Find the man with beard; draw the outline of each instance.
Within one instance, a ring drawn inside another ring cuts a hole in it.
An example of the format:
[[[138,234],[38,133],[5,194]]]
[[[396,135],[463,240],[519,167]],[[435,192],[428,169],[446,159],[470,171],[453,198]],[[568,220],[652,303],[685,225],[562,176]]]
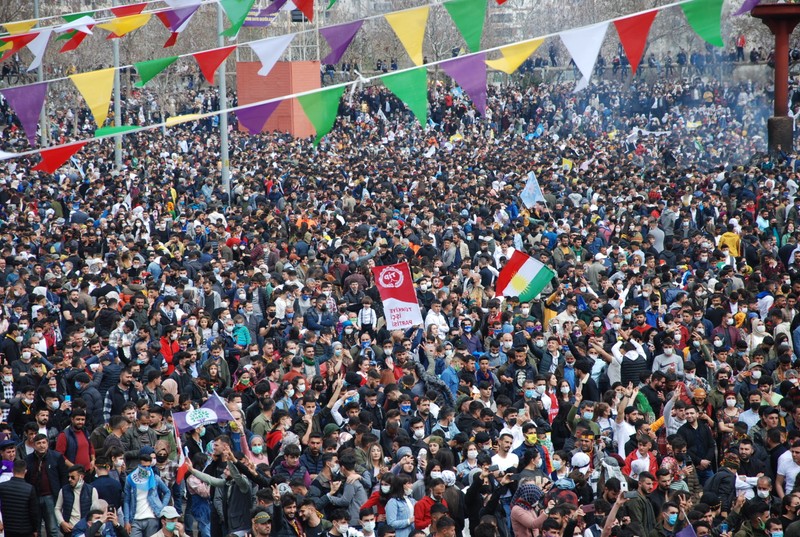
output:
[[[764,460],[756,457],[754,442],[749,438],[742,438],[739,442],[738,452],[740,463],[738,474],[750,477],[755,477],[766,473],[766,466]]]
[[[134,376],[131,370],[126,367],[121,371],[118,384],[110,388],[105,397],[103,410],[104,418],[106,422],[110,421],[111,416],[121,414],[126,403],[130,401],[138,401],[139,395],[134,387]]]
[[[67,466],[81,465],[90,472],[94,469],[95,451],[93,446],[89,440],[89,434],[85,428],[86,416],[85,410],[81,409],[75,409],[71,416],[71,423],[57,438],[55,449],[64,456]]]
[[[273,508],[273,532],[274,537],[304,537],[306,533],[302,523],[297,516],[297,501],[294,494],[288,493],[282,497],[278,485],[272,487],[274,501],[276,505]]]
[[[252,512],[251,526],[252,530],[248,532],[247,537],[271,537],[272,533],[272,519],[268,511],[262,507],[256,507]]]
[[[701,423],[698,418],[699,414],[698,409],[694,406],[690,406],[685,410],[686,423],[679,429],[677,434],[684,438],[688,446],[687,454],[692,460],[697,470],[697,475],[702,485],[713,475],[713,469],[712,462],[715,456],[715,445],[710,428],[706,423]]]

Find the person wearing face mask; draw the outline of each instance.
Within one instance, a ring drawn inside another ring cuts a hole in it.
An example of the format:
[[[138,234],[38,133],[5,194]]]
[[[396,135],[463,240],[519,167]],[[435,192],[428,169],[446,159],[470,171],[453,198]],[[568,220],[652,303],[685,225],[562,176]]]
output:
[[[23,339],[23,333],[17,324],[10,324],[6,332],[0,342],[0,352],[5,358],[5,363],[9,364],[13,364],[19,360],[21,353],[21,346]]]
[[[733,537],[773,537],[767,531],[766,524],[770,517],[770,508],[768,504],[762,500],[758,499],[745,505],[743,512],[745,520],[741,526],[740,530],[735,533]]]
[[[655,531],[649,534],[654,537],[669,537],[673,536],[681,530],[686,525],[687,521],[685,514],[681,512],[678,505],[673,502],[666,502],[656,524]]]
[[[386,472],[381,477],[379,487],[369,497],[365,503],[361,505],[361,510],[360,515],[362,519],[362,527],[363,525],[363,513],[367,511],[372,514],[373,510],[377,513],[376,521],[385,522],[386,518],[386,505],[391,497],[392,486],[394,475],[390,472]]]
[[[468,317],[461,321],[461,326],[462,332],[460,339],[466,347],[466,349],[470,354],[481,353],[481,354],[485,352],[482,339],[479,332],[475,330],[475,326],[471,318]]]
[[[186,535],[183,524],[179,521],[180,515],[174,507],[171,506],[167,506],[162,509],[160,513],[161,529],[150,537],[185,537]]]
[[[444,481],[440,478],[431,478],[428,487],[429,493],[417,502],[414,507],[414,523],[417,530],[425,530],[431,526],[431,507],[435,504],[441,504],[448,508],[446,501],[443,496],[446,488]]]
[[[92,485],[85,483],[85,468],[81,465],[73,465],[68,468],[68,484],[63,486],[58,495],[55,505],[55,516],[61,530],[66,534],[71,534],[74,526],[83,518],[87,517],[92,505],[99,499],[98,493]]]

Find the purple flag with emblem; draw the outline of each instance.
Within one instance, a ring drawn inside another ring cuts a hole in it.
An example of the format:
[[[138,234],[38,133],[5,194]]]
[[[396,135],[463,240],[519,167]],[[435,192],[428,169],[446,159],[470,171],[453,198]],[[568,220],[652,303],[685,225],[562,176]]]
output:
[[[34,146],[36,142],[37,125],[40,113],[44,104],[48,87],[47,81],[41,83],[24,86],[5,89],[1,91],[2,95],[13,109],[25,133],[30,145]]]
[[[485,52],[456,58],[442,63],[441,66],[444,71],[459,84],[464,91],[468,94],[476,109],[481,115],[485,114],[487,98],[487,76],[485,59]]]
[[[363,19],[349,23],[320,29],[319,31],[331,48],[331,52],[326,57],[322,59],[322,64],[337,64],[344,54],[363,24]]]
[[[214,392],[212,395],[200,408],[185,412],[173,413],[173,421],[176,431],[180,434],[193,430],[201,426],[224,422],[234,421],[234,416],[230,413],[224,400]]]

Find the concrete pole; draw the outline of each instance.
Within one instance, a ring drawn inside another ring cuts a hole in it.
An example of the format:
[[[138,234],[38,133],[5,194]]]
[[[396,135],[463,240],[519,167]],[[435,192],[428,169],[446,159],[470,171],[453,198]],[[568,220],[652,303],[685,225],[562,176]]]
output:
[[[222,186],[228,197],[228,204],[232,204],[231,194],[229,152],[228,127],[228,113],[221,113],[219,117],[221,169],[222,175]],[[218,70],[217,74],[219,94],[219,102],[220,110],[227,110],[227,91],[226,68],[226,62],[223,61]],[[217,20],[218,42],[220,47],[225,45],[223,33],[224,13],[220,3],[217,3]]]
[[[39,121],[40,125],[41,141],[41,146],[44,147],[48,146],[49,134],[47,116],[47,98],[41,108]],[[37,19],[37,28],[38,26],[38,20],[40,16],[40,0],[34,0],[34,18]],[[44,78],[42,64],[37,69],[37,82],[43,82]]]
[[[114,70],[114,126],[118,127],[122,126],[120,94],[121,92],[121,81],[120,72],[119,39],[112,39]],[[115,148],[114,155],[116,169],[120,170],[122,166],[122,134],[114,136],[114,144]],[[112,3],[115,7],[119,4],[119,0],[113,0]]]

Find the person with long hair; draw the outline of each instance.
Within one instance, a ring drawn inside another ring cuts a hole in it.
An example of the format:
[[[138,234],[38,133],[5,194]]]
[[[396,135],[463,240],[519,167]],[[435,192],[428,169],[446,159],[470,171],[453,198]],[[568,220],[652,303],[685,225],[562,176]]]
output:
[[[395,476],[390,472],[385,472],[380,477],[378,487],[361,507],[361,509],[370,509],[374,508],[376,512],[376,523],[381,524],[386,522],[386,506],[391,496],[393,484]]]
[[[415,517],[414,512],[415,501],[412,497],[413,491],[412,479],[405,475],[394,476],[390,497],[386,505],[386,523],[391,527],[395,529],[396,537],[409,537],[414,530]]]
[[[379,442],[373,442],[368,445],[365,451],[367,455],[365,466],[366,466],[366,474],[369,474],[370,482],[372,485],[371,490],[374,490],[378,487],[380,476],[384,474],[387,470],[383,450]]]

